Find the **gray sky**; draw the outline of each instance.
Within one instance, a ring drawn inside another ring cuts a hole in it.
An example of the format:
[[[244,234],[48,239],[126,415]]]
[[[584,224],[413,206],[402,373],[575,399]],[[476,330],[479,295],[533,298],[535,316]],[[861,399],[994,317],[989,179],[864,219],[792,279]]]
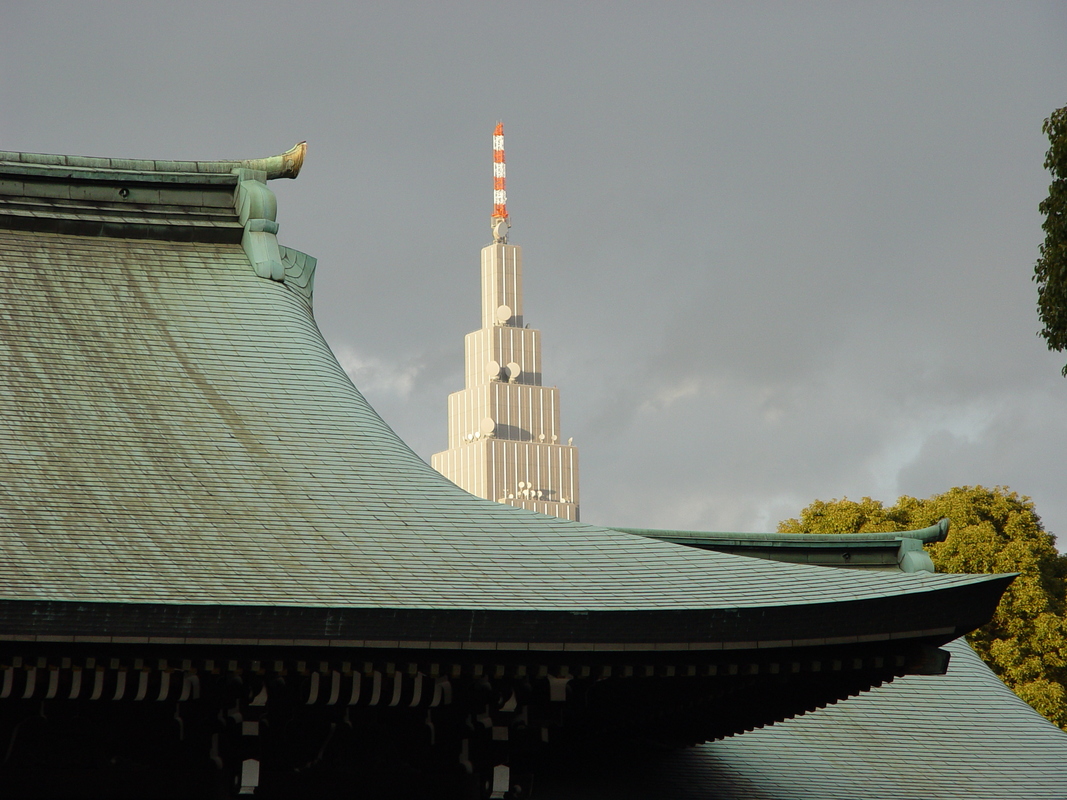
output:
[[[1067,534],[1067,382],[1058,373],[1067,356],[1048,353],[1038,336],[1032,268],[1042,236],[1037,205],[1048,191],[1041,120],[1067,101],[1067,10],[1062,3],[376,3],[16,3],[0,0],[0,149],[145,158],[250,158],[279,153],[303,138],[310,142],[305,170],[295,182],[276,181],[281,242],[317,256],[316,313],[322,330],[370,402],[424,458],[445,446],[445,397],[462,386],[462,335],[478,326],[478,249],[489,241],[492,127],[505,120],[511,241],[524,247],[526,320],[544,332],[544,380],[561,388],[564,432],[580,446],[583,520],[600,523],[713,530],[769,530],[816,498],[925,496],[964,484],[1006,485],[1033,498],[1050,531]]]

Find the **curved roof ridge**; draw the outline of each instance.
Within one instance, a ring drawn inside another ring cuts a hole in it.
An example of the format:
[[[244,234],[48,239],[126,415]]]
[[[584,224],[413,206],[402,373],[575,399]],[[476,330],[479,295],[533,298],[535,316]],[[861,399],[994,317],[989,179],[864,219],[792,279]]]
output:
[[[829,534],[750,532],[710,532],[661,529],[632,528],[612,526],[614,530],[662,540],[681,542],[719,543],[740,546],[790,545],[813,546],[820,544],[831,544],[839,546],[843,544],[882,543],[899,541],[903,539],[914,539],[926,544],[945,541],[951,522],[947,519],[943,519],[934,525],[921,529],[896,532],[872,532]]]
[[[265,172],[267,179],[296,178],[303,164],[307,147],[306,141],[301,141],[282,154],[258,159],[207,161],[128,159],[104,157],[33,153],[14,151],[0,151],[0,164],[16,164],[47,169],[56,167],[87,171],[132,172],[195,174],[228,174],[237,169],[249,169]]]

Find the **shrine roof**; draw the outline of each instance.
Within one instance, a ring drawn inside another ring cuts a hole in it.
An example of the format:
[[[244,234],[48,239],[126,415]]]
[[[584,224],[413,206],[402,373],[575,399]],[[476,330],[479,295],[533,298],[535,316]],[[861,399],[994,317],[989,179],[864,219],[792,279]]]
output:
[[[256,159],[208,161],[152,160],[32,153],[0,150],[0,163],[4,172],[45,177],[55,180],[110,180],[127,177],[136,180],[154,180],[162,182],[218,182],[210,175],[225,175],[224,182],[236,182],[235,169],[250,169],[264,172],[265,179],[296,178],[302,167],[306,151],[306,142],[301,142],[281,155]]]
[[[1039,715],[1000,681],[962,638],[945,646],[952,656],[945,676],[912,675],[811,713],[719,741],[672,752],[642,750],[607,754],[600,762],[586,756],[574,769],[540,776],[539,795],[548,800],[641,800],[652,797],[664,800],[853,800],[858,797],[901,800],[932,796],[943,800],[1059,800],[1067,795],[1067,734]]]
[[[454,614],[446,628],[458,632],[466,613],[501,614],[490,628],[503,631],[524,613],[558,613],[557,634],[579,638],[594,629],[626,636],[687,636],[708,642],[716,625],[736,628],[734,636],[783,641],[925,632],[944,641],[985,621],[1010,576],[852,573],[696,550],[643,536],[552,518],[471,496],[435,472],[400,440],[352,384],[316,327],[310,304],[314,259],[277,244],[267,160],[239,162],[148,162],[35,156],[0,152],[0,428],[5,435],[0,479],[0,604],[28,603],[52,613],[56,604],[344,609],[421,613],[426,628],[440,611]],[[208,192],[185,195],[168,190],[130,203],[119,174],[226,180],[225,191],[211,196],[216,220],[198,219]],[[602,613],[675,614],[675,627],[649,620],[642,632],[582,616]],[[779,629],[754,630],[736,621],[768,618],[766,609],[779,609]],[[827,607],[836,605],[840,618],[827,623]],[[219,226],[226,236],[202,233]]]
[[[616,530],[705,550],[737,554],[776,561],[848,568],[879,568],[887,570],[934,571],[933,563],[923,550],[923,545],[945,540],[951,521],[944,519],[938,523],[920,530],[897,532],[877,532],[825,534],[787,533],[738,533],[622,528]]]
[[[235,191],[242,179],[294,178],[300,173],[307,146],[302,142],[277,157],[231,161],[171,161],[90,157],[0,151],[0,227],[76,234],[186,241],[241,242],[244,223],[234,203]]]
[[[919,530],[896,532],[873,532],[829,534],[743,532],[733,533],[616,527],[617,530],[662,540],[697,546],[718,547],[774,547],[808,549],[837,548],[841,547],[872,548],[891,546],[903,539],[913,539],[926,544],[945,540],[949,526],[949,520],[943,520],[937,524]]]
[[[853,800],[860,785],[864,796],[903,800],[923,796],[957,800],[1057,800],[1067,795],[1067,733],[1056,727],[1005,686],[962,637],[942,646],[952,656],[945,675],[910,675],[810,713],[718,741],[670,753],[647,751],[607,754],[602,760],[586,759],[577,770],[542,776],[541,792],[547,800],[627,800],[654,796],[666,800]],[[916,546],[945,540],[949,525],[946,520],[918,531],[821,535],[704,532],[632,529],[642,535],[722,552],[747,553],[759,558],[873,570],[882,575],[901,569],[900,550],[913,554]],[[852,553],[850,562],[841,562],[841,552]]]

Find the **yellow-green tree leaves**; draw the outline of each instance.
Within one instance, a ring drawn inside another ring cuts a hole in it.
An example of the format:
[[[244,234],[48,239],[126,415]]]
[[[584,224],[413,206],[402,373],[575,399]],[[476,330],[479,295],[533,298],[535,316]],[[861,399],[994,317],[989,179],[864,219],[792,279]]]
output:
[[[923,500],[905,496],[889,507],[873,499],[814,501],[796,518],[781,522],[780,532],[811,533],[883,532],[924,528],[946,517],[953,523],[945,542],[927,546],[938,571],[972,573],[1020,573],[1006,592],[992,621],[968,637],[978,653],[1012,690],[1055,724],[1067,729],[1067,620],[1064,597],[1067,592],[1067,557],[1056,552],[1053,535],[1045,531],[1030,499],[1000,487],[992,489],[961,486]]]

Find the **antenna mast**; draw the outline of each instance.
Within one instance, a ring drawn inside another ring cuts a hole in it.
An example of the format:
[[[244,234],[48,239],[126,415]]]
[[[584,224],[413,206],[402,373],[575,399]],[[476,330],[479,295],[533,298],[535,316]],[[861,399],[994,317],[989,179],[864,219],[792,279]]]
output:
[[[498,122],[494,131],[493,142],[494,209],[491,221],[491,227],[493,235],[494,243],[506,243],[510,221],[506,207],[506,177],[503,128],[503,122]]]

